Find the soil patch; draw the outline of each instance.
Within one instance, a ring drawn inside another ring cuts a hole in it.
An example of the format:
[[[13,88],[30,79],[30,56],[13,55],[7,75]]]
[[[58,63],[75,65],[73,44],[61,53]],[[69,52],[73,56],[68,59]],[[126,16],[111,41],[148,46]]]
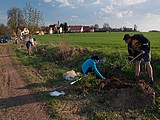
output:
[[[0,99],[0,119],[5,120],[50,120],[50,116],[47,114],[45,105],[38,95],[39,94],[35,93],[29,89],[28,89],[24,86],[28,85],[26,83],[20,74],[20,72],[17,68],[16,65],[14,65],[11,58],[15,56],[9,53],[9,44],[11,43],[7,43],[2,45],[1,46],[2,51],[0,54]],[[20,88],[24,88],[25,89],[20,89]]]
[[[115,78],[111,78],[113,79],[105,83],[101,83],[99,87],[99,93],[96,100],[105,106],[110,110],[119,111],[126,111],[129,109],[152,109],[156,108],[155,96],[155,92],[154,89],[153,89],[142,80],[141,80],[138,82],[134,82],[130,80],[126,81]]]

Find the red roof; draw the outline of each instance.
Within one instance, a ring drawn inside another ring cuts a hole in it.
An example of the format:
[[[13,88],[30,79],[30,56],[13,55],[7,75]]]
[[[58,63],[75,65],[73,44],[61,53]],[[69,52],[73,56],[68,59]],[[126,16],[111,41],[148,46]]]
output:
[[[82,26],[70,26],[70,30],[81,30]]]
[[[60,25],[59,24],[55,24],[54,23],[55,27],[60,27]]]

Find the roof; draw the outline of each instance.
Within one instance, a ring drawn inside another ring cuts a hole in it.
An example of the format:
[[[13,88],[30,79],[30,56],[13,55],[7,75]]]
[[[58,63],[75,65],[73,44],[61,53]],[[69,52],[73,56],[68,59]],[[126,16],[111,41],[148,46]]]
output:
[[[70,30],[81,30],[82,26],[70,26]]]
[[[52,24],[54,25],[49,25],[49,27],[54,27],[52,28],[56,27],[60,27],[60,25],[58,24]]]

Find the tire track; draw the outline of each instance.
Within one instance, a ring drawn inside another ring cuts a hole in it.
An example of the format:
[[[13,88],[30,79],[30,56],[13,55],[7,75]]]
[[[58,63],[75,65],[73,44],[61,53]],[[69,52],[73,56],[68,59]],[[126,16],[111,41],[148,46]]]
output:
[[[1,94],[0,101],[0,119],[5,120],[50,120],[50,118],[49,116],[43,108],[44,108],[43,101],[42,101],[35,97],[36,93],[33,93],[31,90],[27,89],[26,88],[27,84],[24,81],[19,72],[15,67],[13,64],[11,57],[9,53],[9,49],[8,44],[2,46],[4,47],[2,54],[0,56],[0,90]]]

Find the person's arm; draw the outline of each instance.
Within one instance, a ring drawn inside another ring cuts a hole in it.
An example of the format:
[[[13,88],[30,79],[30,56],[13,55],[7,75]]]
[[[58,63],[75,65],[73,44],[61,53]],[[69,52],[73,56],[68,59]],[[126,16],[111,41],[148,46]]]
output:
[[[32,39],[34,38],[30,39],[31,45],[35,47],[36,47],[34,39]]]
[[[96,74],[102,79],[104,78],[98,70],[96,66],[96,65],[95,61],[93,64],[93,69]]]
[[[35,46],[35,41],[33,37],[32,39],[30,39],[31,44],[35,49],[36,53],[38,51],[36,45]]]
[[[129,43],[128,46],[128,52],[129,56],[128,57],[128,61],[130,61],[134,58],[134,54],[135,52],[130,45]]]

